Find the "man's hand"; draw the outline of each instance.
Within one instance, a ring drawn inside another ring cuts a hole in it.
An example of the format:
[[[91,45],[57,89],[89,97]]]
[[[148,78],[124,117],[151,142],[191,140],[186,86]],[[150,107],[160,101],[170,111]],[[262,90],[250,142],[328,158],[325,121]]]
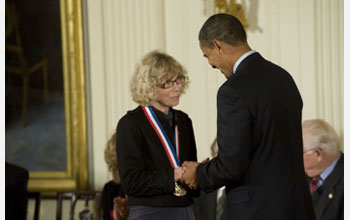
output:
[[[196,170],[199,164],[199,163],[191,161],[186,161],[181,165],[184,167],[184,171],[185,171],[181,178],[181,181],[188,185],[189,188],[192,189],[196,189],[198,188],[198,184],[196,174]]]
[[[126,198],[124,198],[117,196],[119,197],[115,197],[113,201],[113,216],[115,220],[124,220],[128,219],[130,207],[129,208],[128,202]]]

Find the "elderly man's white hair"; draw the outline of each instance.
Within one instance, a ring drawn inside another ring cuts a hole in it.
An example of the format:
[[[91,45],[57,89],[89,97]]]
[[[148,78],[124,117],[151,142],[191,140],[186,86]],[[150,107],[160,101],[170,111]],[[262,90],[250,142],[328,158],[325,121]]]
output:
[[[317,147],[321,149],[325,152],[331,154],[338,154],[340,150],[340,142],[339,137],[333,128],[326,122],[320,119],[314,119],[312,120],[307,120],[302,123],[303,137],[304,147],[306,150],[310,150],[315,148]]]

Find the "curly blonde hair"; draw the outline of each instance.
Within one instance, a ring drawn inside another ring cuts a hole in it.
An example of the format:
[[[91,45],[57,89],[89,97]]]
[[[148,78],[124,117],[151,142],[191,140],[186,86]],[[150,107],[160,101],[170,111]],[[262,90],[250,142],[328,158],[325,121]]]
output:
[[[184,93],[189,83],[189,79],[187,75],[187,72],[183,66],[171,56],[167,54],[155,50],[148,53],[142,58],[141,62],[137,65],[135,70],[131,79],[130,85],[132,97],[134,101],[140,105],[150,105],[152,101],[154,101],[156,96],[155,91],[156,87],[160,85],[162,82],[181,76],[185,79],[182,84],[182,89],[181,94]]]
[[[111,137],[107,143],[106,147],[104,151],[104,158],[106,163],[108,167],[108,170],[112,173],[113,177],[113,181],[118,184],[121,182],[119,173],[117,160],[116,149],[116,134],[114,131],[114,133]]]

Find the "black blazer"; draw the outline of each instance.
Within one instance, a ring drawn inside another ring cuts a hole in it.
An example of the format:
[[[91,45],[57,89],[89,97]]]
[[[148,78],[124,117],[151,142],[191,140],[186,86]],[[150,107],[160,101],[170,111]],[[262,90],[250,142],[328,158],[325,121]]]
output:
[[[217,97],[217,132],[219,152],[217,157],[208,162],[198,166],[197,175],[200,187],[206,191],[214,190],[226,184],[228,219],[243,220],[252,219],[265,220],[311,220],[315,219],[311,198],[303,167],[303,153],[301,124],[302,108],[302,100],[298,90],[290,74],[280,67],[266,60],[258,53],[254,53],[242,61],[237,70],[219,89]]]
[[[117,157],[122,186],[128,196],[128,202],[131,206],[136,205],[162,207],[188,206],[193,204],[191,196],[194,191],[190,191],[184,196],[178,197],[173,194],[175,188],[174,177],[174,172],[167,157],[166,153],[160,140],[140,107],[130,111],[119,120],[117,127]],[[186,113],[174,109],[174,120],[173,124],[177,124],[179,132],[180,160],[180,164],[185,161],[197,161],[195,139],[191,120]],[[174,127],[170,127],[169,123],[164,114],[152,108],[173,146],[175,146],[174,141]]]
[[[316,216],[317,220],[337,220],[344,219],[344,154],[342,153],[340,158],[331,174],[330,174],[319,188],[313,193],[312,198],[314,202]]]

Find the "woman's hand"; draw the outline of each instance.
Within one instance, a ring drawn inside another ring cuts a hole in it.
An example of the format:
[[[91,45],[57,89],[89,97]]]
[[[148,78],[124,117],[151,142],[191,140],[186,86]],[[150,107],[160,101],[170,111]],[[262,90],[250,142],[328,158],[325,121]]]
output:
[[[179,168],[175,168],[174,171],[174,178],[175,182],[179,181],[184,173],[184,171],[183,167],[177,167]]]

